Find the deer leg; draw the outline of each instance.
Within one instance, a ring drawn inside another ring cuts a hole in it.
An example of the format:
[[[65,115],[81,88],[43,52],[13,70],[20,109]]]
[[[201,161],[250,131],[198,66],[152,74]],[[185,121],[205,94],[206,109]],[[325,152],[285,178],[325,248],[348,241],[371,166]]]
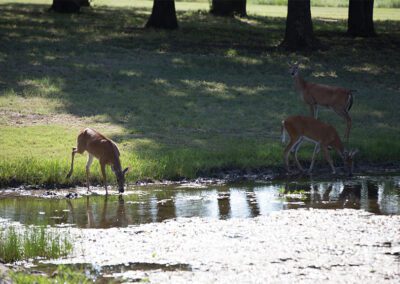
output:
[[[73,147],[75,148],[72,148],[72,154],[71,165],[70,170],[66,177],[67,179],[70,178],[73,172],[74,158],[74,157],[77,152],[77,148]]]
[[[315,115],[315,108],[314,104],[309,104],[309,106],[311,114],[312,117],[316,118]]]
[[[296,145],[298,141],[299,140],[295,140],[295,142],[292,138],[289,143],[285,149],[284,152],[284,156],[286,168],[289,173],[290,173],[289,164],[289,155],[290,153]]]
[[[344,119],[346,120],[346,126],[347,126],[344,138],[345,138],[348,144],[349,141],[349,137],[350,131],[352,124],[352,120],[347,110],[340,110],[334,109],[335,112]]]
[[[313,167],[315,159],[315,156],[319,153],[320,149],[320,143],[316,143],[314,149],[313,153],[312,158],[311,164],[309,169],[308,172],[309,173],[311,174]]]
[[[106,193],[107,196],[108,194],[107,185],[106,174],[106,170],[105,168],[106,164],[102,161],[100,161],[101,170],[103,178],[104,185]]]
[[[332,174],[336,174],[336,172],[335,168],[333,164],[333,162],[330,156],[329,151],[326,146],[322,146],[323,153],[325,158],[329,164],[332,170]]]
[[[303,141],[303,138],[300,138],[297,143],[296,143],[294,147],[295,155],[294,154],[295,158],[295,161],[297,165],[297,166],[300,170],[300,171],[304,172],[304,170],[299,161],[298,162],[297,154],[300,147]]]
[[[315,117],[317,120],[318,117],[318,113],[319,109],[318,105],[316,105],[314,106],[315,110]]]
[[[348,112],[346,112],[348,111],[344,112],[344,118],[346,119],[347,127],[345,137],[347,141],[348,144],[349,140],[349,137],[350,131],[352,124],[352,120]]]
[[[90,171],[90,167],[93,161],[93,157],[90,153],[88,156],[88,159],[86,165],[86,173],[87,189],[89,193],[90,191],[90,186],[89,177]]]

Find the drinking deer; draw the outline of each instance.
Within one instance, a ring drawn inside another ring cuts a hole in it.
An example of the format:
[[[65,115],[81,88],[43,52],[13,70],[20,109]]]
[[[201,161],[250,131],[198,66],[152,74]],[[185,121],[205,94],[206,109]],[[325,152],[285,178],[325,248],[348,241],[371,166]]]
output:
[[[352,121],[349,112],[353,103],[353,93],[356,91],[339,87],[324,85],[305,81],[299,74],[299,65],[296,63],[290,67],[290,73],[294,79],[296,90],[299,91],[304,102],[309,106],[312,116],[316,118],[318,117],[318,106],[330,108],[347,121],[347,128],[344,136],[348,143]]]
[[[77,138],[77,147],[72,148],[72,158],[70,170],[66,178],[70,178],[73,172],[74,157],[76,153],[83,154],[86,150],[89,154],[86,166],[86,175],[88,192],[90,191],[89,178],[90,167],[93,161],[93,157],[97,158],[100,163],[106,194],[108,194],[107,188],[106,171],[105,169],[106,165],[110,165],[116,177],[120,193],[124,192],[125,175],[128,171],[128,168],[122,169],[119,157],[120,153],[115,143],[110,139],[104,136],[98,132],[90,128],[86,128],[80,132]]]
[[[282,126],[281,130],[282,134],[282,142],[285,142],[285,132],[289,135],[290,141],[284,151],[284,158],[287,171],[290,173],[289,164],[289,156],[290,152],[294,152],[295,160],[298,168],[302,171],[304,170],[297,158],[297,153],[302,143],[306,140],[314,143],[315,145],[310,167],[307,173],[311,173],[313,168],[315,157],[319,152],[321,147],[325,158],[329,164],[334,175],[336,171],[329,153],[329,149],[333,147],[343,160],[344,164],[348,171],[348,175],[352,175],[353,169],[353,163],[354,157],[358,150],[353,150],[349,152],[345,150],[342,142],[335,128],[312,117],[298,116],[292,116],[282,121]]]

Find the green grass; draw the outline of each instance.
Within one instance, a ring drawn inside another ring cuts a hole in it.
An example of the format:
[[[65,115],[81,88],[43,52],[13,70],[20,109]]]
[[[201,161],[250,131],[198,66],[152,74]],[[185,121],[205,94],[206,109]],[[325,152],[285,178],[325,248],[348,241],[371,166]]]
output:
[[[311,6],[328,7],[348,7],[349,1],[347,0],[311,0]],[[400,5],[399,1],[395,0],[377,0],[373,2],[375,7],[395,8],[399,8],[400,6]],[[252,4],[255,3],[255,4],[272,5],[281,5],[286,6],[288,2],[288,0],[249,0],[248,2]]]
[[[72,250],[72,245],[66,236],[62,237],[57,233],[49,230],[42,226],[38,227],[27,227],[23,230],[17,230],[12,226],[5,229],[0,229],[0,258],[7,263],[39,257],[46,258],[56,258],[67,255]]]
[[[42,284],[75,283],[84,284],[89,283],[93,283],[93,280],[87,278],[85,274],[80,271],[76,271],[72,268],[66,266],[60,265],[54,273],[54,276],[50,277],[41,275],[27,274],[23,272],[10,272],[10,278],[14,283],[23,284],[32,284],[30,283]]]
[[[129,182],[145,178],[174,178],[207,175],[218,169],[245,169],[282,166],[283,147],[280,143],[280,121],[289,115],[309,113],[295,91],[287,70],[287,61],[302,61],[302,73],[306,79],[322,83],[339,85],[358,90],[351,113],[354,121],[349,146],[361,148],[357,163],[398,161],[400,157],[398,122],[400,118],[397,110],[400,96],[398,85],[400,59],[398,53],[400,38],[400,14],[398,9],[375,9],[374,16],[378,37],[367,39],[353,39],[345,36],[346,26],[346,8],[313,8],[315,34],[328,49],[308,54],[290,54],[276,49],[284,34],[286,10],[283,6],[249,5],[250,17],[227,19],[209,16],[203,3],[177,3],[180,30],[174,31],[159,31],[142,29],[151,9],[151,1],[121,1],[112,6],[101,6],[101,1],[95,2],[94,9],[84,9],[80,15],[62,15],[46,12],[49,1],[28,1],[31,3],[0,4],[0,32],[2,40],[0,54],[0,185],[27,183],[65,184],[84,182],[86,157],[77,154],[75,171],[70,182],[64,178],[69,168],[71,149],[81,128],[91,126],[108,135],[118,143],[122,154],[122,164],[133,167],[127,178]],[[335,125],[340,133],[344,133],[344,122],[331,111],[323,110],[320,118]],[[96,162],[92,168],[93,181],[100,181],[99,167]],[[304,151],[301,157],[309,160],[309,152]],[[113,181],[111,171],[107,175]]]

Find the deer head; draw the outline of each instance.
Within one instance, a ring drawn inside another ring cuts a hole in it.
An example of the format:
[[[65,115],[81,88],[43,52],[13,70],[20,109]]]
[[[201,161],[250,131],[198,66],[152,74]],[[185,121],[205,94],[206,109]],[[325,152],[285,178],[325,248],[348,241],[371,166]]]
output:
[[[291,65],[290,64],[289,72],[291,75],[292,76],[296,76],[298,74],[299,70],[299,65],[297,62],[295,63]]]
[[[116,176],[117,181],[120,194],[121,193],[125,192],[124,191],[125,178],[125,174],[129,171],[129,168],[125,168],[125,169],[121,171],[117,171],[112,168],[113,169]]]
[[[346,149],[343,153],[343,158],[345,167],[347,168],[348,174],[350,176],[352,176],[353,172],[354,164],[354,156],[358,153],[358,149],[347,151]]]

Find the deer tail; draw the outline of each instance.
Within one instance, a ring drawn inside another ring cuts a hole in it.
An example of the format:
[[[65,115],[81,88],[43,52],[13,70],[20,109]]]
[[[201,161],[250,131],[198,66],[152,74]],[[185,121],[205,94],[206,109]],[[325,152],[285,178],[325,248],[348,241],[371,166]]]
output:
[[[357,91],[355,90],[350,90],[349,95],[347,106],[347,111],[351,111],[350,110],[353,104],[353,93]]]

